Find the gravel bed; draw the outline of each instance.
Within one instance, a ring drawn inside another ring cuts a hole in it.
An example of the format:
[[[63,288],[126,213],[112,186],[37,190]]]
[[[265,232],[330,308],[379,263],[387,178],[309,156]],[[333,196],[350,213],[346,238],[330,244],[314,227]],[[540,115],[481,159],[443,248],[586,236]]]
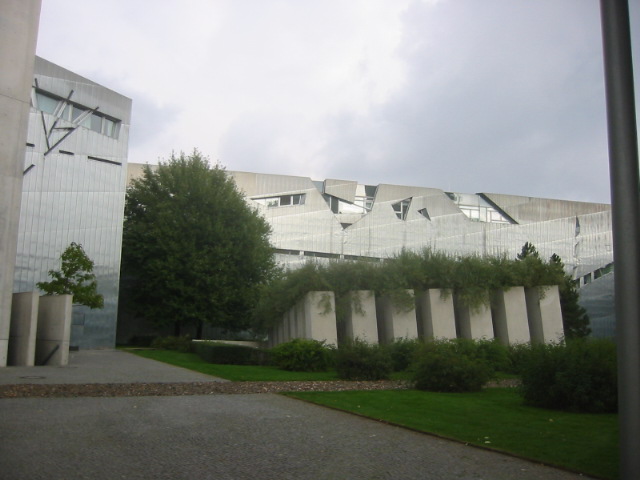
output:
[[[282,392],[303,391],[329,391],[408,389],[407,383],[398,381],[290,381],[288,382],[206,382],[184,383],[131,383],[121,384],[117,383],[105,384],[34,384],[0,385],[0,398],[49,397],[118,397],[141,396],[173,396],[196,395],[276,393]]]
[[[269,382],[265,381],[257,382],[204,382],[182,383],[117,383],[95,384],[27,384],[0,385],[0,398],[51,397],[120,397],[143,396],[164,396],[250,394],[275,393],[301,391],[396,390],[411,388],[411,383],[404,381],[287,381]],[[495,382],[490,382],[486,387],[517,387],[520,382],[516,380],[503,380]]]

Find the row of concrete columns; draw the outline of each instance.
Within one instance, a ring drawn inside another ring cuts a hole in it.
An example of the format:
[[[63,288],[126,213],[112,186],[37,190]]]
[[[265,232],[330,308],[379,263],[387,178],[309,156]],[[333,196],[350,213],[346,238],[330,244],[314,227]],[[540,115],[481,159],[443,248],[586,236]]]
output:
[[[464,305],[454,294],[437,289],[431,289],[415,295],[415,305],[409,307],[396,305],[390,296],[376,297],[372,291],[351,291],[351,307],[342,322],[337,323],[335,313],[335,298],[333,292],[310,292],[284,315],[282,322],[271,330],[268,343],[273,346],[298,338],[322,340],[329,344],[338,345],[340,341],[358,338],[371,343],[388,343],[398,338],[414,339],[419,338],[427,339],[438,338],[497,339],[506,345],[529,342],[545,343],[560,340],[564,335],[558,287],[549,286],[534,288],[515,287],[491,293],[491,306],[472,308]]]
[[[72,295],[63,295],[41,296],[36,292],[13,293],[10,331],[8,349],[8,365],[17,366],[52,365],[63,366],[68,364],[70,331],[72,315]]]

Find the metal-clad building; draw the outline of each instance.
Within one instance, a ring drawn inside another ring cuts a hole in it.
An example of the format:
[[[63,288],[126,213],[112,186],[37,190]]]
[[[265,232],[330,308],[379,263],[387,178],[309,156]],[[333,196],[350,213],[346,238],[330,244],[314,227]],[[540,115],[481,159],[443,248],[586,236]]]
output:
[[[71,345],[83,348],[112,348],[115,344],[124,200],[127,169],[127,154],[132,101],[128,98],[41,58],[36,57],[25,161],[17,256],[14,278],[14,292],[37,290],[36,283],[49,280],[47,271],[60,268],[60,255],[71,242],[80,243],[94,263],[99,292],[105,297],[104,309],[94,310],[78,306],[74,307]]]
[[[388,258],[404,248],[414,250],[428,247],[453,254],[507,255],[513,259],[527,241],[533,243],[544,258],[558,254],[574,278],[581,279],[602,270],[613,262],[610,205],[486,193],[474,194],[453,193],[433,188],[391,185],[361,185],[354,181],[328,179],[317,183],[308,178],[240,172],[230,172],[248,200],[260,210],[273,228],[272,240],[281,263],[295,265],[309,257],[332,258],[354,258],[361,257]]]
[[[583,287],[581,302],[589,312],[594,334],[601,336],[614,336],[615,326],[610,279],[597,280],[613,270],[612,230],[610,205],[487,193],[471,194],[448,192],[433,188],[391,185],[361,185],[354,181],[330,179],[318,182],[308,178],[238,172],[230,172],[239,187],[272,225],[273,233],[271,238],[279,263],[295,267],[310,258],[330,259],[386,258],[399,252],[402,248],[417,250],[427,247],[454,255],[505,255],[514,259],[526,242],[533,243],[542,257],[547,259],[554,253],[561,257],[568,273]]]

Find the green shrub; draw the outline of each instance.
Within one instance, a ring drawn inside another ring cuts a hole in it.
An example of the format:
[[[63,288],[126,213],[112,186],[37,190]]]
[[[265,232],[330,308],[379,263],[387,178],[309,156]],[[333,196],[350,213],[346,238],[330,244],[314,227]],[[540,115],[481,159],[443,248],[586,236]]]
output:
[[[492,340],[487,340],[484,339],[475,341],[476,349],[476,354],[471,358],[484,361],[488,367],[492,370],[492,373],[499,372],[507,372],[511,370],[511,359],[509,353],[509,348],[496,339]]]
[[[280,368],[291,371],[305,371],[310,372],[327,370],[330,366],[331,362],[331,350],[325,346],[324,341],[320,341],[308,339],[294,339],[294,340],[278,345],[270,350],[271,359],[274,364]]]
[[[393,362],[388,350],[378,344],[369,344],[361,339],[356,339],[340,345],[335,355],[335,367],[339,378],[350,380],[377,380],[388,379],[393,369]]]
[[[157,337],[156,335],[134,335],[129,341],[127,345],[137,347],[150,347],[153,342]]]
[[[248,365],[259,365],[265,363],[266,359],[266,354],[261,350],[249,346],[228,344],[219,342],[194,342],[195,353],[201,357],[204,361],[215,364]]]
[[[186,353],[192,352],[192,342],[190,336],[168,336],[166,337],[158,337],[154,339],[151,343],[151,347],[153,348],[165,350],[175,350],[179,352]]]
[[[530,343],[520,343],[516,344],[513,344],[508,347],[508,353],[510,361],[509,366],[508,373],[519,375],[526,364],[528,356],[532,347]]]
[[[467,357],[472,360],[482,363],[489,369],[491,376],[500,371],[506,372],[510,370],[511,361],[509,355],[509,349],[505,346],[495,339],[491,340],[483,339],[477,340],[459,338],[455,339],[443,339],[430,341],[427,345],[427,349],[445,349]]]
[[[576,339],[564,344],[534,345],[526,357],[521,370],[522,384],[520,390],[526,404],[538,407],[594,413],[613,412],[617,411],[617,383],[616,350],[615,345],[612,341],[605,339],[580,340]]]
[[[470,392],[479,391],[487,381],[491,378],[492,370],[485,362],[474,358],[460,351],[456,351],[457,343],[444,341],[428,343],[417,355],[416,360],[412,366],[413,378],[416,389],[440,392]]]
[[[420,347],[422,343],[416,339],[397,338],[389,344],[383,347],[388,351],[391,358],[393,371],[399,372],[407,370],[413,361],[416,352]]]

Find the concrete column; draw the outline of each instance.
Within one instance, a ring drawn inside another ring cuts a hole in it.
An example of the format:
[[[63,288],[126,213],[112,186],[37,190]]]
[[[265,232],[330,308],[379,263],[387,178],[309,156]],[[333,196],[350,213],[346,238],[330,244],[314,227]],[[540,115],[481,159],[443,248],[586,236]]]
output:
[[[307,293],[303,300],[304,304],[304,310],[306,338],[322,341],[325,341],[327,345],[338,345],[335,309],[335,301],[334,292],[324,291],[313,291]]]
[[[494,334],[490,307],[483,305],[476,309],[472,309],[462,303],[458,298],[454,296],[454,305],[457,336],[460,338],[475,339],[494,339]]]
[[[296,317],[297,309],[295,305],[288,311],[288,327],[289,335],[291,340],[295,339],[299,337],[297,325],[297,319]]]
[[[1,6],[0,37],[0,285],[0,367],[6,366],[11,320],[11,308],[17,245],[17,241],[25,154],[30,106],[30,95],[33,77],[36,43],[41,4],[41,0],[2,0]]]
[[[493,292],[491,307],[494,330],[496,338],[505,345],[520,343],[525,343],[531,341],[528,319],[524,288],[522,287],[513,287],[507,290],[501,290]]]
[[[298,336],[301,338],[307,338],[307,333],[305,330],[305,313],[304,302],[300,301],[295,306],[295,313],[297,325]]]
[[[34,366],[35,358],[36,335],[38,316],[39,294],[38,292],[13,293],[11,317],[11,326],[8,353],[8,364],[14,366]]]
[[[375,295],[373,291],[350,291],[351,301],[351,307],[348,311],[345,320],[344,331],[346,339],[354,339],[358,338],[371,344],[375,344],[379,341],[376,314],[376,308]]]
[[[417,295],[416,296],[416,312],[418,323],[418,333],[420,338],[429,339],[440,338],[451,339],[456,338],[455,316],[452,293],[437,289],[430,289]]]
[[[558,341],[562,339],[564,335],[559,290],[557,285],[542,287],[525,289],[526,306],[527,310],[530,333],[532,343],[542,343]]]
[[[72,312],[72,295],[53,295],[40,297],[38,312],[38,324],[36,338],[36,356],[35,361],[36,365],[49,365],[64,366],[68,364],[69,352],[69,346]]]
[[[390,296],[383,296],[375,299],[376,306],[376,310],[378,333],[380,343],[389,343],[398,338],[402,338],[413,339],[418,338],[418,333],[415,306],[411,306],[408,310],[396,305]],[[408,291],[413,297],[413,289]]]

